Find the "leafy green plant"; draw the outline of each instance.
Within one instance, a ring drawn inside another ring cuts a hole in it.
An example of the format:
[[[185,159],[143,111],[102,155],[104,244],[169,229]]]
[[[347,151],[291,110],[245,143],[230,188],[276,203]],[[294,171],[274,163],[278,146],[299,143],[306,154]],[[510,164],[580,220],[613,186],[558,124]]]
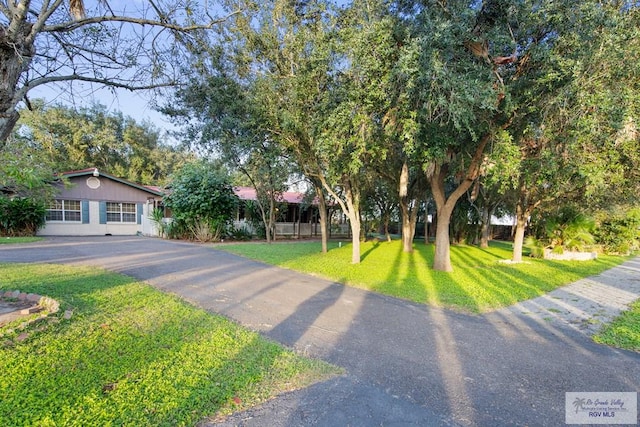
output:
[[[555,253],[562,253],[566,250],[573,251],[584,251],[591,247],[595,242],[594,231],[595,233],[595,221],[576,209],[570,206],[564,206],[554,212],[548,212],[543,215],[538,217],[534,222],[532,239],[528,240],[534,245],[529,245],[532,250],[532,256],[538,256],[541,247],[548,249]]]
[[[227,232],[227,236],[232,240],[241,241],[247,241],[252,239],[253,234],[247,226],[242,225],[238,227],[231,226]]]
[[[528,236],[525,242],[525,246],[530,252],[530,256],[537,258],[544,258],[545,247],[544,243],[532,236]]]
[[[634,251],[640,250],[640,208],[637,208],[613,214],[609,213],[601,220],[596,234],[598,242],[604,245],[605,249],[608,253],[628,254]]]
[[[46,210],[44,202],[21,197],[7,198],[9,197],[0,197],[0,235],[7,236],[33,236],[45,223],[45,218]]]
[[[167,231],[168,225],[166,221],[165,223],[164,216],[164,210],[159,208],[154,208],[151,212],[151,220],[155,223],[160,237],[167,237]]]
[[[171,227],[179,227],[171,232],[179,231],[188,233],[190,237],[202,241],[209,241],[220,236],[226,226],[231,220],[236,211],[238,201],[229,182],[228,176],[222,171],[216,168],[213,164],[202,161],[185,165],[172,179],[171,186],[171,192],[164,200],[167,207],[171,209],[175,224]]]
[[[545,230],[549,245],[552,249],[558,247],[570,250],[583,250],[586,245],[592,245],[595,241],[593,234],[595,227],[595,222],[583,214],[569,207],[566,207],[559,210],[557,214],[550,217],[545,220]]]

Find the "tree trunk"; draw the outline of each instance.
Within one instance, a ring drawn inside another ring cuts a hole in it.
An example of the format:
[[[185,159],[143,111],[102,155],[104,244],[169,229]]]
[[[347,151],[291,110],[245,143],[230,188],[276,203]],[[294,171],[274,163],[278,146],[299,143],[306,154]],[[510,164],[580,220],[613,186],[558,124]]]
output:
[[[437,167],[430,179],[432,193],[436,204],[436,212],[437,217],[436,230],[434,262],[434,270],[450,272],[453,271],[450,259],[450,225],[451,215],[458,199],[466,190],[452,193],[447,199],[445,192],[445,179],[448,172],[448,167]]]
[[[522,256],[524,240],[527,219],[518,214],[517,216],[515,233],[513,247],[512,262],[522,262]]]
[[[399,202],[401,213],[403,253],[409,253],[413,252],[413,241],[415,234],[417,219],[417,215],[419,208],[419,200],[413,199],[409,193],[409,170],[407,162],[405,161],[402,167],[399,182]],[[414,204],[413,208],[411,205],[412,201]]]
[[[445,191],[445,180],[448,174],[448,164],[440,165],[434,164],[427,176],[430,183],[433,197],[435,201],[437,213],[436,238],[436,248],[434,258],[434,269],[442,271],[453,271],[450,260],[449,237],[449,226],[453,210],[460,197],[470,188],[474,181],[479,175],[483,151],[491,137],[491,133],[487,133],[482,139],[476,149],[473,157],[468,167],[464,178],[454,191],[447,198]]]
[[[327,212],[326,199],[321,185],[314,184],[315,191],[318,201],[318,207],[320,219],[321,235],[322,253],[327,253],[328,249],[328,216]]]
[[[403,252],[410,253],[414,250],[412,245],[415,229],[411,230],[411,210],[409,205],[410,203],[408,192],[409,180],[409,171],[407,162],[404,161],[399,179],[399,202],[401,213],[401,232],[403,248]]]
[[[356,212],[354,215],[349,215],[349,217],[352,234],[351,238],[352,242],[352,264],[359,264],[361,261],[360,252],[360,246],[361,240],[360,238],[361,222],[359,213]]]
[[[265,227],[265,235],[266,241],[269,245],[271,242],[271,237],[270,220],[269,216],[266,212],[264,213],[263,214],[263,223]]]
[[[387,242],[391,242],[391,236],[389,231],[390,215],[389,211],[386,211],[384,215],[384,231],[385,237]]]
[[[345,174],[342,178],[342,185],[344,192],[344,199],[337,195],[332,187],[329,185],[324,177],[320,175],[318,178],[327,192],[333,196],[350,222],[350,232],[352,240],[352,263],[356,264],[360,262],[360,234],[361,228],[360,205],[360,192],[359,188],[353,186],[350,178]]]
[[[451,204],[445,204],[442,208],[438,208],[438,221],[436,227],[435,251],[434,260],[434,270],[449,272],[453,271],[450,259],[450,243],[449,230],[451,214],[455,203]]]
[[[533,209],[532,207],[526,207],[526,205],[521,199],[516,205],[516,222],[514,238],[512,258],[512,262],[521,262],[526,228],[527,223]]]
[[[273,194],[269,194],[270,199],[269,203],[270,207],[269,212],[269,227],[271,234],[271,241],[275,241],[276,239],[276,231],[275,227],[276,219],[276,205],[275,201],[274,196]]]
[[[359,192],[351,186],[351,184],[348,179],[344,186],[345,188],[346,204],[348,209],[346,213],[350,222],[352,245],[352,263],[356,264],[360,263],[360,233],[361,229],[360,206],[360,199]]]
[[[0,149],[2,149],[20,117],[15,107],[21,98],[16,94],[18,83],[22,74],[28,69],[35,52],[33,45],[27,42],[27,36],[31,29],[31,24],[26,22],[17,26],[14,21],[8,27],[2,26],[0,33]]]
[[[414,212],[412,212],[406,199],[404,200],[401,199],[400,203],[401,213],[401,220],[402,226],[401,230],[402,236],[403,252],[408,253],[413,252],[413,239],[415,235],[415,227]]]
[[[488,248],[489,244],[490,225],[491,213],[491,209],[487,206],[483,206],[481,209],[481,231],[480,248]]]

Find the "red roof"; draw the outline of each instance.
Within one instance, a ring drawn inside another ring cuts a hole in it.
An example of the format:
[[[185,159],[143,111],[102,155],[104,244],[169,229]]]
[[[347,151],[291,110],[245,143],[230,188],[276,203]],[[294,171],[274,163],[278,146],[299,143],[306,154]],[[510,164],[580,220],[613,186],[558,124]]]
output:
[[[234,187],[234,191],[237,196],[242,200],[257,200],[256,192],[255,188],[251,187]],[[282,198],[281,201],[285,201],[292,204],[300,204],[303,202],[305,195],[304,193],[294,192],[285,192],[281,193]],[[314,204],[317,202],[314,200]]]

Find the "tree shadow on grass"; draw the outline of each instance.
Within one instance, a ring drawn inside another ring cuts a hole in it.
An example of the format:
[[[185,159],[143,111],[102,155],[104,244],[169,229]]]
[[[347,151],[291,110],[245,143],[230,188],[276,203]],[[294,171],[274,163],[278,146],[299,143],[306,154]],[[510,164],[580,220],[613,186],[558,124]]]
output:
[[[0,357],[0,367],[13,373],[0,379],[0,418],[10,425],[27,422],[34,424],[48,423],[63,424],[70,419],[79,424],[168,425],[192,424],[224,408],[242,408],[264,400],[286,387],[306,385],[317,377],[302,359],[272,342],[267,341],[227,320],[195,308],[176,297],[166,295],[145,284],[137,283],[124,276],[87,269],[56,266],[30,265],[31,273],[27,274],[17,266],[2,265],[0,287],[12,288],[18,282],[28,291],[46,293],[73,302],[76,311],[71,319],[62,320],[25,341],[3,351]]]
[[[369,249],[368,249],[363,253],[362,253],[360,258],[362,262],[363,261],[375,250],[379,248],[380,244],[380,242],[378,241],[374,241]]]

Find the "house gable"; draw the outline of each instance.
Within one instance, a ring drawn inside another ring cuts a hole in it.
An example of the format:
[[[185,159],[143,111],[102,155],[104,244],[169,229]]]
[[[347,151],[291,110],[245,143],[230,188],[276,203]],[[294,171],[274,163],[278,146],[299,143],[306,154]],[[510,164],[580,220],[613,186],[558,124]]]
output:
[[[155,189],[147,187],[101,172],[94,168],[78,171],[66,172],[59,175],[66,178],[72,185],[66,188],[61,186],[60,198],[67,198],[111,201],[134,202],[144,201],[151,197],[158,199],[163,197],[163,193]]]
[[[98,177],[90,176],[79,176],[68,178],[69,185],[61,188],[57,198],[96,200],[128,202],[144,202],[149,198],[161,199],[162,195],[148,190],[144,190],[139,187],[128,185],[104,175]]]
[[[44,235],[120,235],[153,234],[149,218],[151,212],[164,195],[158,189],[146,187],[99,171],[93,168],[83,170],[62,173],[58,175],[65,178],[66,185],[62,182],[57,182],[58,191],[55,204],[49,209],[45,226],[38,234]]]

